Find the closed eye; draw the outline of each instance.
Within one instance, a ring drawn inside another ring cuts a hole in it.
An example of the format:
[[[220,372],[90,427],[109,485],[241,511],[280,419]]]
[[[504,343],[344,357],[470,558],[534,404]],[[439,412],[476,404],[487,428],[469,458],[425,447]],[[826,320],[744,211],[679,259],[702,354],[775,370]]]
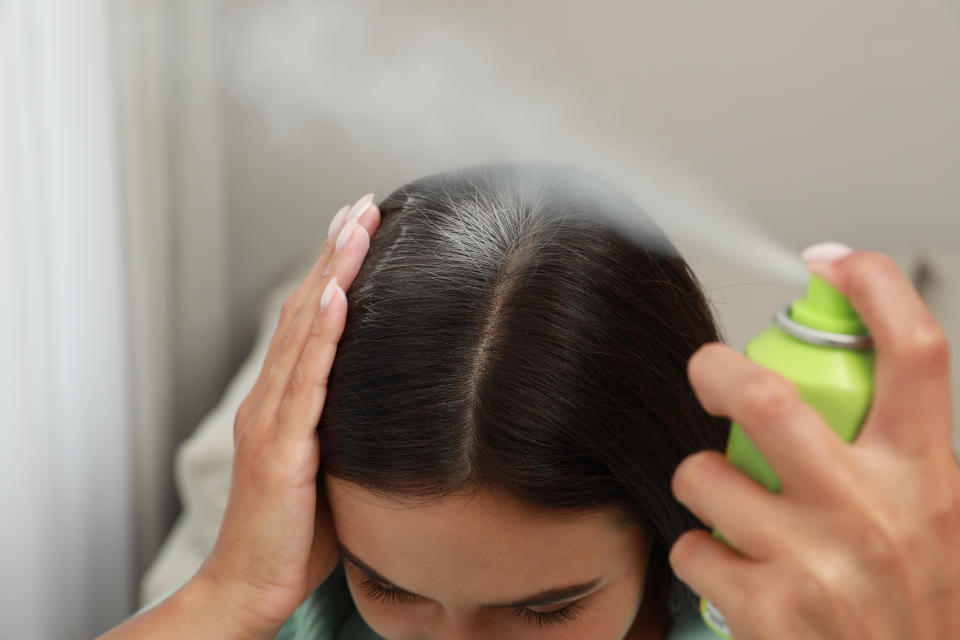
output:
[[[523,618],[525,622],[542,626],[551,625],[577,619],[582,608],[579,603],[574,602],[560,609],[547,612],[539,612],[526,607],[515,607],[511,609],[515,614]],[[417,599],[415,595],[392,588],[368,577],[364,576],[360,581],[369,598],[395,604],[409,603]]]

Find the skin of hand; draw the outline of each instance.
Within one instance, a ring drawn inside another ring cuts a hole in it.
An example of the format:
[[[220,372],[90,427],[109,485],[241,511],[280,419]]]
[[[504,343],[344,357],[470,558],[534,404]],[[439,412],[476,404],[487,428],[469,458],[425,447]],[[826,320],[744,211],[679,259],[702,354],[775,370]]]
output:
[[[713,416],[726,416],[740,425],[781,477],[782,491],[774,495],[729,463],[720,451],[702,451],[685,458],[672,478],[673,495],[710,527],[718,526],[735,550],[700,528],[686,532],[675,543],[668,557],[676,575],[723,612],[735,640],[766,640],[770,638],[852,640],[937,640],[960,637],[960,467],[951,446],[952,412],[949,347],[946,335],[896,262],[881,253],[857,250],[832,261],[808,261],[809,268],[848,298],[871,332],[877,354],[873,402],[855,442],[846,444],[798,394],[791,381],[760,366],[720,342],[703,345],[688,361],[688,377],[703,408]]]
[[[258,379],[236,412],[234,428],[234,456],[228,500],[215,545],[194,577],[166,600],[100,637],[105,638],[272,638],[294,611],[333,572],[340,558],[326,496],[317,494],[317,478],[321,454],[316,428],[326,397],[326,383],[346,320],[347,302],[344,292],[353,281],[368,250],[371,236],[380,225],[380,212],[369,193],[352,206],[341,209],[330,224],[328,240],[306,278],[285,301]],[[326,289],[328,303],[321,313],[321,299]]]

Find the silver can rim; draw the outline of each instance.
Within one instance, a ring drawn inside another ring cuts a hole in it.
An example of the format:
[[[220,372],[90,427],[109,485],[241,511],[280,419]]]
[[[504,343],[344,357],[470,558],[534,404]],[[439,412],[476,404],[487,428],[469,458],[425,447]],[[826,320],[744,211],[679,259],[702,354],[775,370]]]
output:
[[[870,333],[858,334],[845,334],[826,331],[810,327],[794,321],[788,314],[793,302],[781,306],[774,314],[774,322],[786,333],[802,341],[821,346],[854,350],[864,350],[873,347],[873,341]]]

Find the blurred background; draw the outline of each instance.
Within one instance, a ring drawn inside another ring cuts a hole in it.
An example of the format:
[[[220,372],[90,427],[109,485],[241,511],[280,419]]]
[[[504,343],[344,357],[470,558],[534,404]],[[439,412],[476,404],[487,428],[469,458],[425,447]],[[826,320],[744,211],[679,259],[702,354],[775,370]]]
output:
[[[541,160],[570,163],[609,177],[640,202],[673,239],[705,285],[729,342],[738,348],[769,323],[774,306],[799,294],[795,256],[813,241],[833,240],[892,254],[905,268],[956,345],[960,334],[960,5],[954,0],[640,1],[239,0],[0,0],[0,328],[5,339],[0,362],[0,636],[7,638],[74,638],[95,636],[189,577],[214,538],[229,475],[229,424],[258,367],[282,296],[315,253],[337,208],[372,190],[379,200],[398,185],[427,173],[480,162]]]

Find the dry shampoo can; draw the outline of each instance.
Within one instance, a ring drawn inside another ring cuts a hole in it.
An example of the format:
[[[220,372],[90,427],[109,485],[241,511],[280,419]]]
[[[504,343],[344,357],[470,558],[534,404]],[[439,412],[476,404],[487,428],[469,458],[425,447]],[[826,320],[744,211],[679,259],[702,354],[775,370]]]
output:
[[[747,358],[782,375],[794,383],[802,400],[814,409],[844,441],[852,442],[859,431],[871,403],[875,355],[871,338],[863,322],[847,299],[823,279],[811,274],[804,296],[778,309],[774,315],[774,324],[752,339],[744,349]],[[773,492],[780,492],[781,483],[773,469],[739,426],[733,422],[727,442],[726,457],[733,465]],[[724,638],[731,639],[727,624],[721,612],[708,600],[700,598],[700,612],[708,627]],[[729,545],[719,530],[713,528],[713,535]]]

